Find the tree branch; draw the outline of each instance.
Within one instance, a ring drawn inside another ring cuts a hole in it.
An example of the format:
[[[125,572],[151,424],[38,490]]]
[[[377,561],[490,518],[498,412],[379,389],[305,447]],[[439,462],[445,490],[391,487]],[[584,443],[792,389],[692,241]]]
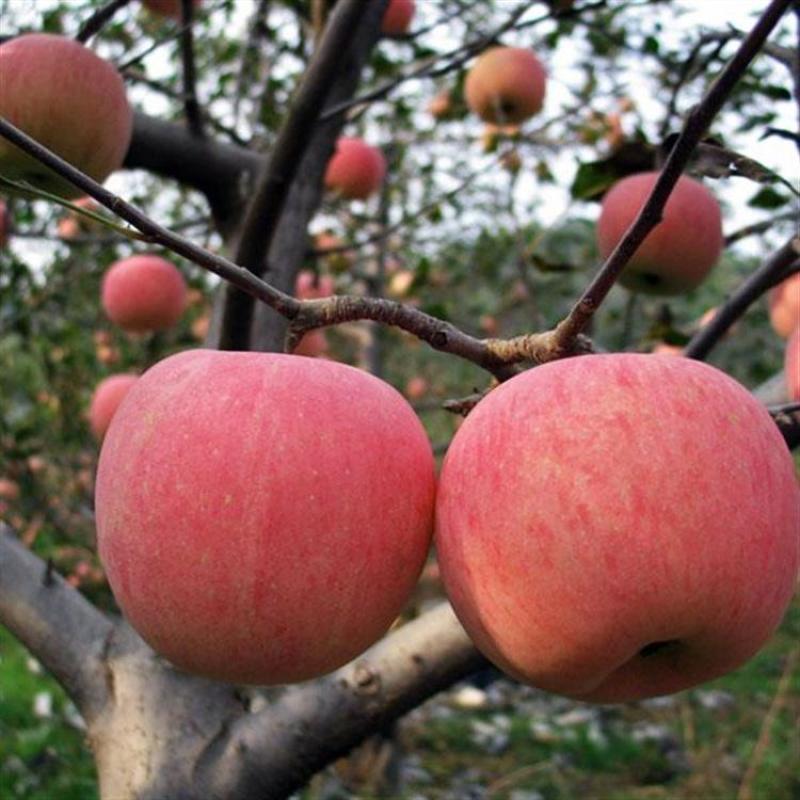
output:
[[[182,30],[180,39],[183,81],[184,109],[189,130],[194,136],[202,138],[204,134],[203,119],[196,92],[196,76],[194,52],[193,23],[194,5],[193,0],[181,0],[181,8]]]
[[[239,797],[247,786],[259,785],[263,798],[282,798],[303,786],[314,773],[337,757],[343,755],[365,738],[435,694],[476,671],[487,663],[468,638],[448,604],[442,604],[383,639],[355,661],[329,676],[314,682],[289,688],[277,701],[262,712],[241,717],[233,724],[222,739],[212,744],[200,763],[199,775],[216,797]]]
[[[103,26],[110,20],[118,10],[129,4],[130,0],[111,0],[93,13],[89,18],[81,27],[75,38],[77,42],[85,43],[92,37],[102,30]]]
[[[567,344],[585,329],[630,259],[653,228],[661,221],[663,210],[671,192],[688,162],[694,149],[749,64],[755,57],[771,32],[793,0],[773,0],[700,102],[689,114],[682,130],[648,198],[635,220],[567,316],[556,328],[556,339],[561,346]]]
[[[97,715],[108,698],[103,663],[104,644],[113,631],[113,624],[75,589],[70,586],[45,563],[21,544],[4,525],[0,524],[0,620],[11,632],[47,669],[66,690],[87,719]]]
[[[715,345],[749,306],[774,284],[777,276],[800,259],[800,238],[792,237],[744,281],[719,309],[710,322],[697,332],[683,350],[685,356],[699,360],[704,359]]]

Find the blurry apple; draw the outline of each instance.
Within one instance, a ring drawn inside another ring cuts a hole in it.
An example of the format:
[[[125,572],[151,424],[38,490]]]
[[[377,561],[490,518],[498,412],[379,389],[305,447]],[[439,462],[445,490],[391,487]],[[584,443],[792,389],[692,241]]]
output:
[[[691,291],[703,282],[719,258],[723,247],[721,216],[719,205],[711,192],[697,181],[681,175],[666,204],[662,220],[651,232],[633,255],[619,279],[620,284],[632,290],[661,295],[671,295]],[[597,225],[597,241],[601,257],[606,260],[635,219],[651,192],[659,176],[658,172],[647,172],[626,177],[614,185],[603,199],[601,212]]]
[[[295,296],[299,299],[304,300],[324,298],[335,294],[335,285],[333,277],[329,275],[318,275],[310,270],[302,270],[297,274],[295,286]]]
[[[467,105],[484,121],[501,125],[518,124],[535,115],[542,109],[545,95],[546,73],[544,67],[531,50],[517,47],[494,47],[484,52],[477,60],[467,75],[464,88]]]
[[[447,116],[452,107],[452,102],[449,90],[443,90],[433,97],[429,102],[427,106],[427,111],[436,119],[440,119]]]
[[[307,679],[326,673],[351,660],[384,634],[410,596],[429,550],[435,488],[434,465],[428,436],[407,401],[389,385],[360,370],[336,362],[281,354],[194,350],[168,357],[141,376],[119,409],[103,443],[97,475],[96,508],[99,553],[116,599],[128,620],[154,649],[185,670],[232,683],[273,684]]]
[[[342,137],[337,142],[335,151],[327,166],[325,176],[325,186],[347,199],[366,199],[380,188],[386,174],[386,160],[379,149],[369,145],[360,138]]]
[[[795,273],[769,292],[769,312],[771,324],[776,332],[783,338],[788,337],[796,326],[800,324],[800,273]]]
[[[73,211],[68,211],[65,215],[60,218],[57,224],[57,232],[60,238],[64,240],[71,240],[92,229],[101,227],[100,223],[96,222]],[[75,200],[73,204],[78,207],[95,212],[99,211],[101,207],[92,197],[84,197]]]
[[[800,494],[791,454],[767,410],[742,386],[717,369],[691,359],[638,354],[611,354],[568,358],[528,370],[497,387],[472,410],[452,440],[442,468],[436,508],[436,549],[447,593],[468,634],[487,657],[510,674],[541,689],[589,701],[618,702],[675,692],[724,674],[748,660],[774,632],[794,593],[800,555]]]
[[[328,351],[328,343],[327,338],[323,329],[314,329],[304,334],[293,351],[293,355],[315,358],[325,355]]]
[[[92,398],[88,415],[91,429],[97,439],[102,440],[120,404],[130,389],[134,385],[138,378],[136,374],[118,374],[109,377],[100,382],[96,388]]]
[[[134,256],[115,262],[105,274],[102,283],[102,305],[109,319],[127,331],[139,333],[166,329],[177,323],[185,309],[187,290],[184,278],[174,265],[159,256],[150,254]]]
[[[786,344],[785,357],[785,373],[789,399],[793,401],[800,401],[800,322],[788,339]]]
[[[418,375],[410,378],[405,385],[404,393],[411,401],[421,399],[430,389],[428,382],[424,377]]]
[[[22,35],[0,44],[0,74],[2,78],[0,97],[0,114],[39,142],[100,183],[112,172],[121,167],[131,139],[133,117],[122,78],[113,66],[73,39],[58,35],[34,33]],[[1,137],[0,140],[0,170],[7,178],[26,181],[39,188],[67,197],[76,197],[82,192]]]
[[[384,35],[389,36],[398,36],[406,34],[415,10],[415,4],[414,0],[390,0],[383,17],[381,30]]]
[[[18,499],[20,492],[20,488],[18,483],[8,478],[0,478],[0,498],[12,501]]]

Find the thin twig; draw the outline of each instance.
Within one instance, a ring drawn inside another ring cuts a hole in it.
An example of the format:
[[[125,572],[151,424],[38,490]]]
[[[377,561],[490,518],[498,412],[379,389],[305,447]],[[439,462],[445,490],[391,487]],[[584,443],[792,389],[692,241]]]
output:
[[[85,43],[93,36],[100,32],[106,23],[111,20],[115,13],[120,9],[126,6],[131,0],[111,0],[100,8],[90,16],[88,20],[82,25],[75,38],[77,42]]]
[[[700,140],[738,81],[793,0],[773,0],[700,102],[689,114],[682,130],[647,200],[636,218],[583,294],[556,330],[556,340],[559,345],[568,346],[576,336],[584,331],[598,308],[608,294],[627,263],[650,232],[661,220],[663,211],[670,194]]]

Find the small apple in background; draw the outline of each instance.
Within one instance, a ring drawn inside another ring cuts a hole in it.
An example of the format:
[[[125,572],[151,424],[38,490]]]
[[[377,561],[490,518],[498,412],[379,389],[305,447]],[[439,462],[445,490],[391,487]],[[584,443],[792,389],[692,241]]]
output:
[[[11,226],[10,213],[5,203],[0,199],[0,248],[6,247],[8,240]]]
[[[152,13],[157,15],[174,19],[178,21],[182,19],[182,4],[181,0],[141,0],[143,6]],[[192,5],[196,10],[200,5],[202,0],[192,0]]]
[[[122,78],[114,67],[83,45],[67,37],[50,34],[25,34],[0,44],[0,74],[2,78],[0,97],[0,114],[33,138],[100,183],[121,166],[131,141],[133,117]],[[38,188],[66,197],[78,197],[81,191],[5,140],[0,137],[0,170],[7,178],[26,181]]]
[[[295,296],[299,299],[303,300],[324,298],[335,294],[335,285],[333,277],[329,275],[318,275],[310,270],[301,270],[297,275],[295,283]]]
[[[440,119],[446,117],[452,108],[452,102],[449,90],[443,90],[433,97],[429,102],[427,106],[427,112],[436,119]]]
[[[429,391],[430,387],[427,380],[423,377],[418,375],[410,378],[407,382],[404,389],[404,393],[409,400],[418,400],[425,396]]]
[[[327,166],[325,177],[325,187],[348,199],[366,199],[380,188],[386,174],[386,161],[381,151],[358,138],[350,137],[340,137],[337,143],[335,151]]]
[[[788,339],[786,344],[785,357],[785,373],[789,399],[792,401],[800,401],[800,322]]]
[[[683,347],[665,342],[660,342],[654,346],[651,352],[654,355],[683,356]]]
[[[703,282],[719,258],[723,247],[723,239],[720,207],[713,195],[705,186],[690,178],[681,175],[666,204],[662,220],[649,234],[630,260],[619,279],[619,283],[629,289],[657,295],[672,295],[691,291]],[[603,260],[609,256],[639,213],[659,177],[659,172],[647,172],[626,177],[614,185],[603,198],[601,211],[596,230],[598,247]]]
[[[102,440],[114,415],[123,399],[138,379],[136,374],[125,373],[111,376],[100,382],[94,392],[91,402],[88,416],[92,432],[98,440]]]
[[[59,237],[64,240],[71,240],[92,229],[102,227],[100,224],[73,211],[68,211],[65,215],[60,218],[57,224],[57,232]],[[101,207],[92,197],[85,197],[75,200],[73,204],[78,207],[89,211],[96,212],[101,211]]]
[[[385,36],[400,36],[406,33],[409,27],[410,23],[415,11],[415,4],[414,0],[390,0],[383,17],[381,31]]]
[[[779,336],[786,338],[790,335],[796,326],[800,324],[800,273],[795,273],[770,291],[768,298],[770,320],[773,328]]]
[[[99,552],[114,594],[127,619],[154,649],[182,669],[233,683],[272,684],[303,680],[331,671],[361,653],[387,630],[410,596],[430,548],[435,488],[434,464],[428,436],[407,401],[387,383],[348,365],[281,354],[194,350],[167,357],[141,376],[119,409],[103,443],[96,480],[96,506]]]
[[[297,345],[292,352],[293,355],[314,358],[321,357],[327,354],[329,347],[327,338],[324,329],[314,329],[304,334]]]
[[[137,255],[118,261],[111,266],[104,276],[102,283],[102,305],[109,319],[128,332],[140,333],[167,329],[177,323],[186,307],[187,289],[184,278],[172,263],[157,255]]]
[[[466,100],[470,109],[486,122],[502,125],[518,124],[537,114],[542,108],[545,96],[546,72],[536,55],[529,49],[513,47],[495,47],[484,52],[467,74],[464,87]]]
[[[767,410],[743,387],[717,369],[690,359],[636,353],[571,357],[526,371],[495,388],[469,415],[452,440],[440,476],[436,513],[436,549],[448,595],[468,634],[487,657],[510,674],[541,689],[589,701],[618,702],[675,692],[733,670],[756,653],[776,628],[793,594],[800,560],[800,495],[791,455]]]
[[[20,494],[20,488],[17,482],[8,478],[0,478],[0,499],[12,501],[18,499]]]

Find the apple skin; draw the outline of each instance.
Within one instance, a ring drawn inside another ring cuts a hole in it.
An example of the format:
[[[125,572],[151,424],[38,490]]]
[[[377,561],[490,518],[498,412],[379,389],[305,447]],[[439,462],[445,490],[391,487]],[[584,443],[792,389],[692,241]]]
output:
[[[800,401],[800,320],[798,325],[788,339],[786,344],[785,357],[785,373],[789,399],[792,401]]]
[[[414,0],[390,0],[383,17],[381,31],[383,35],[390,36],[400,36],[407,32],[415,11],[415,4]]]
[[[381,151],[358,138],[348,137],[341,137],[337,142],[335,151],[327,166],[324,181],[327,188],[336,192],[346,199],[366,199],[380,188],[386,174],[386,161]]]
[[[186,307],[187,289],[183,276],[171,262],[154,255],[137,255],[115,262],[104,275],[101,290],[102,305],[110,320],[128,332],[140,333],[167,329],[177,323]]]
[[[712,193],[700,183],[681,175],[666,204],[662,220],[649,234],[628,263],[618,282],[629,289],[656,295],[673,295],[690,291],[702,283],[718,260],[723,248],[723,239],[720,207]],[[659,176],[659,172],[646,172],[629,176],[616,183],[603,198],[601,213],[597,225],[598,248],[603,259],[608,257],[635,219]]]
[[[465,96],[469,108],[486,122],[501,125],[518,124],[539,113],[543,105],[546,88],[546,70],[533,52],[527,48],[495,47],[484,52],[477,60],[467,75],[464,86]]]
[[[125,373],[110,376],[99,383],[94,392],[89,409],[89,420],[91,429],[97,440],[102,440],[120,404],[125,396],[138,379],[138,375]]]
[[[0,73],[4,77],[0,97],[0,115],[83,172],[100,182],[121,167],[131,141],[133,117],[122,78],[114,67],[78,42],[62,36],[36,33],[19,36],[0,45]],[[68,198],[80,196],[82,192],[4,139],[0,139],[0,172],[11,179],[24,180],[37,187]]]
[[[156,364],[138,380],[115,416],[103,443],[97,475],[96,500],[99,552],[116,599],[131,624],[154,649],[184,670],[230,682],[267,685],[303,680],[329,672],[358,655],[386,631],[410,595],[429,551],[435,490],[434,462],[428,436],[407,402],[391,386],[364,372],[343,364],[280,354],[193,350],[174,355]]]
[[[468,634],[487,657],[511,675],[545,690],[593,702],[619,702],[675,692],[731,671],[753,655],[777,627],[794,591],[800,553],[800,494],[790,453],[765,408],[734,380],[714,368],[691,359],[641,354],[612,354],[569,358],[526,371],[493,390],[467,417],[453,439],[443,465],[437,501],[435,542],[447,593]]]
[[[800,273],[795,273],[770,291],[768,298],[770,320],[773,328],[780,337],[787,338],[800,323]]]

